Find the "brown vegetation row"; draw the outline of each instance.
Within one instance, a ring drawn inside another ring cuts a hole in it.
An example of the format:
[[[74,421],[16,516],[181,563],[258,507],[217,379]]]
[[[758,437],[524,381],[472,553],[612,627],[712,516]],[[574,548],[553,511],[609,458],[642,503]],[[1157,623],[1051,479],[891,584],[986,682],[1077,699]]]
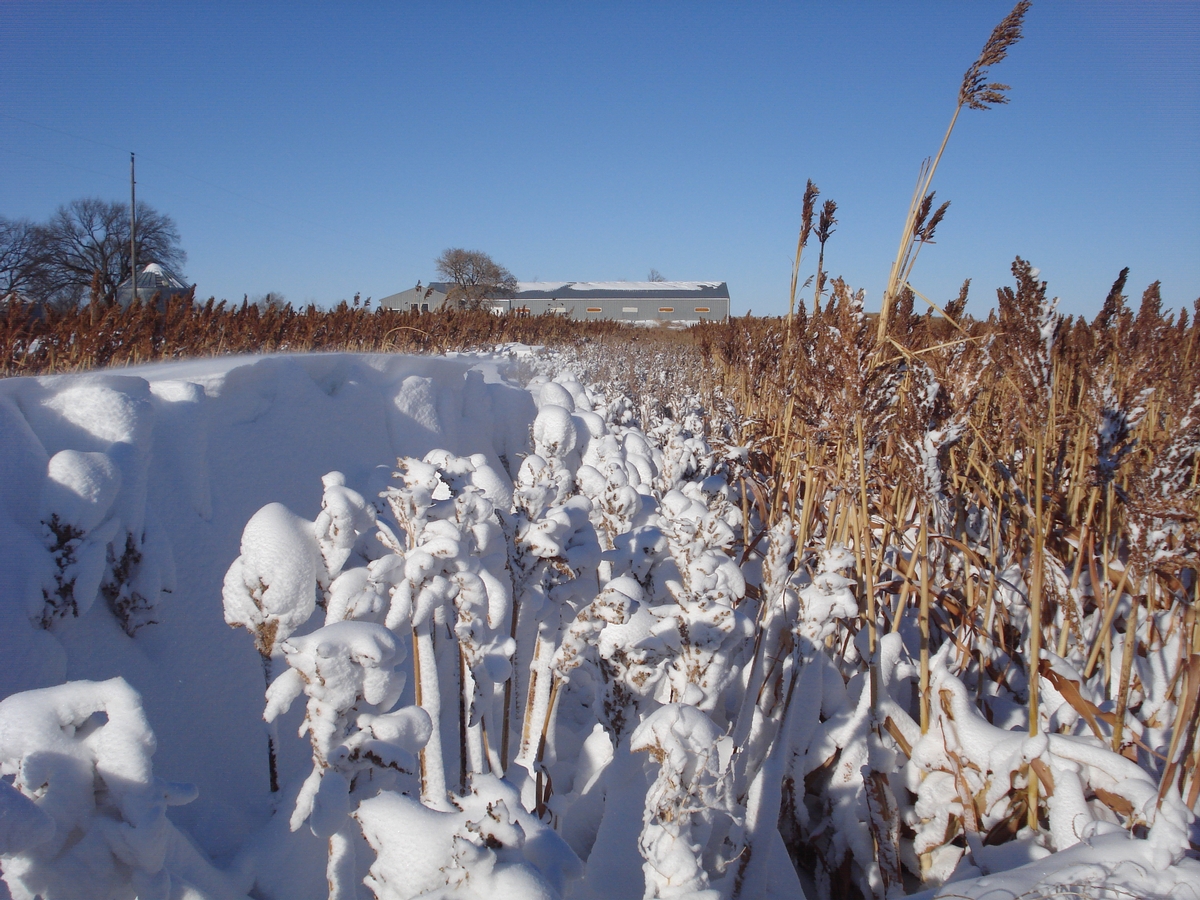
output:
[[[1200,810],[1200,322],[1200,300],[1193,314],[1164,312],[1157,282],[1131,308],[1122,271],[1094,320],[1059,316],[1036,270],[1019,258],[1013,265],[1014,284],[998,290],[996,310],[982,321],[965,317],[966,289],[938,314],[917,315],[911,289],[901,290],[886,317],[864,314],[861,296],[838,280],[787,319],[740,318],[690,329],[691,343],[665,347],[647,339],[624,354],[596,353],[590,379],[632,392],[641,410],[699,412],[708,419],[711,440],[747,462],[737,477],[747,525],[737,552],[744,561],[768,551],[778,526],[796,539],[792,571],[815,571],[826,548],[847,546],[855,555],[859,616],[839,622],[828,652],[868,674],[877,738],[903,758],[914,748],[886,713],[876,650],[884,633],[917,634],[919,727],[933,735],[948,712],[932,691],[934,657],[943,650],[986,719],[1010,722],[1011,702],[1029,710],[1027,729],[1089,735],[1140,765],[1159,782],[1161,799],[1176,791],[1191,809]],[[780,824],[793,858],[834,896],[856,896],[846,850],[786,810],[825,808],[836,789],[824,768],[792,786]],[[1031,763],[1013,783],[1002,818],[979,807],[980,797],[960,796],[964,812],[950,817],[945,842],[1004,842],[1023,827],[1048,828],[1046,797],[1055,787]],[[1102,791],[1094,796],[1133,831],[1147,824],[1144,815]],[[870,781],[882,793],[909,805],[895,772],[876,771]],[[1049,713],[1064,699],[1077,721]],[[858,659],[854,639],[862,633],[870,652]],[[924,879],[931,857],[925,852],[915,873]]]
[[[180,297],[167,303],[136,303],[128,308],[101,301],[64,311],[15,302],[0,307],[0,376],[35,375],[139,364],[161,360],[252,353],[335,351],[370,352],[440,352],[480,348],[506,342],[556,344],[622,334],[635,341],[648,333],[614,321],[580,322],[553,315],[529,318],[496,315],[482,310],[454,310],[416,315],[405,312],[366,308],[344,302],[328,312],[311,305],[304,310],[210,301],[201,303]]]
[[[929,692],[930,658],[947,643],[984,716],[998,688],[1030,706],[1029,730],[1047,727],[1037,711],[1043,685],[1053,683],[1099,739],[1136,761],[1195,810],[1200,799],[1200,437],[1200,312],[1163,313],[1157,282],[1146,289],[1136,310],[1128,305],[1123,271],[1094,321],[1058,317],[1035,270],[1019,259],[988,320],[965,317],[966,290],[939,315],[915,315],[912,291],[903,291],[883,320],[864,315],[861,295],[834,279],[822,307],[799,307],[791,318],[737,318],[680,331],[548,317],[521,318],[480,311],[450,311],[419,315],[342,306],[327,312],[174,301],[164,309],[93,304],[73,312],[37,314],[15,303],[0,313],[0,347],[5,375],[49,373],[206,355],[281,351],[438,352],[486,348],[506,342],[554,345],[604,344],[605,372],[589,373],[640,394],[641,403],[678,403],[673,386],[688,385],[724,432],[711,436],[742,449],[748,461],[740,481],[748,523],[740,553],[750,558],[770,527],[788,522],[796,540],[795,568],[812,567],[822,549],[840,543],[856,553],[860,615],[830,640],[841,647],[865,630],[873,649],[881,634],[911,622],[921,634],[919,702],[923,730],[939,713]],[[985,836],[1003,841],[1022,824],[1045,827],[1044,787],[1034,772],[1011,797],[1011,816]],[[844,862],[816,837],[796,832],[788,842],[806,868],[832,876]],[[1167,686],[1142,682],[1153,657],[1166,667]],[[950,822],[953,841],[983,820],[966,816]],[[875,723],[887,742],[895,737],[886,720]]]
[[[1030,705],[1029,733],[1047,727],[1038,707],[1044,686],[1053,682],[1099,738],[1159,777],[1161,793],[1178,789],[1193,810],[1200,797],[1200,434],[1200,299],[1193,315],[1163,313],[1158,282],[1147,288],[1136,311],[1127,306],[1123,270],[1094,321],[1057,316],[1036,271],[1019,258],[1012,267],[1016,286],[998,291],[998,309],[982,322],[961,317],[966,291],[939,316],[912,314],[912,291],[905,291],[884,322],[866,322],[860,297],[836,280],[827,307],[786,321],[741,319],[697,330],[700,346],[718,380],[717,388],[743,415],[736,441],[749,448],[762,527],[788,520],[797,539],[798,565],[811,565],[822,546],[854,547],[862,615],[835,639],[844,642],[862,628],[875,648],[879,634],[908,619],[920,629],[920,728],[931,727],[930,656],[948,640],[954,643],[955,669],[976,692],[981,711],[990,718],[988,697],[1002,686]],[[1046,824],[1039,793],[1051,789],[1031,773],[1028,788],[1014,793],[1012,826]],[[1166,685],[1145,682],[1154,660],[1164,660]],[[1049,668],[1056,656],[1075,668],[1076,683]],[[1023,597],[1017,610],[1000,600],[1005,584]],[[951,826],[958,834],[972,827],[966,815]]]

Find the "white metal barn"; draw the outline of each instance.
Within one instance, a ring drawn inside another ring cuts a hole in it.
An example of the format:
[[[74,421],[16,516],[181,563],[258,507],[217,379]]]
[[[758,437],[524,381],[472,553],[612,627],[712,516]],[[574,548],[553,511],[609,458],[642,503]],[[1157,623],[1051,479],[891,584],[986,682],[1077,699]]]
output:
[[[622,282],[519,282],[515,291],[505,296],[489,298],[488,305],[497,313],[511,312],[524,315],[562,314],[578,320],[609,319],[633,322],[694,322],[702,320],[723,321],[730,315],[730,299],[727,284],[723,282]],[[445,302],[452,285],[435,282],[383,298],[380,302],[381,307],[409,311],[429,311],[439,309]]]
[[[419,281],[415,287],[380,299],[378,303],[379,308],[413,312],[428,312],[440,309],[446,302],[450,285],[439,283],[433,283],[424,287]]]

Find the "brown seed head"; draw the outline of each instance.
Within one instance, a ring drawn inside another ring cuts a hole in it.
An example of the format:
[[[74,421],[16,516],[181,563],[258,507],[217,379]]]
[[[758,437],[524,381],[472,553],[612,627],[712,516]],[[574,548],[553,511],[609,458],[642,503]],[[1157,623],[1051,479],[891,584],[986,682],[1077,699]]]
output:
[[[802,247],[806,245],[812,229],[815,201],[820,192],[817,186],[809,179],[803,196],[802,215],[802,224],[800,238],[800,243]]]
[[[831,199],[825,201],[821,210],[817,230],[817,236],[820,243],[823,246],[834,231],[833,227],[837,222],[835,215],[837,208],[836,202]]]
[[[997,83],[986,83],[987,69],[1003,60],[1009,48],[1021,39],[1023,19],[1031,4],[1028,0],[1020,0],[1009,14],[996,26],[977,59],[965,73],[959,95],[959,107],[966,105],[973,109],[987,109],[994,104],[1003,104],[1009,101],[1003,93],[1009,89],[1008,85]]]

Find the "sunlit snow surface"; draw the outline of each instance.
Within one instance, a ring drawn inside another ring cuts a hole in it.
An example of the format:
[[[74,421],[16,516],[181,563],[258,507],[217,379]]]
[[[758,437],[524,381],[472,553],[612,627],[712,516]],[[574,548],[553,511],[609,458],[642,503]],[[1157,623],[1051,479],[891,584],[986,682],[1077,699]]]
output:
[[[548,557],[577,540],[587,511],[573,501],[551,508],[562,459],[587,443],[589,450],[574,476],[583,495],[608,490],[616,535],[655,502],[689,534],[701,530],[716,547],[729,527],[708,512],[698,492],[667,491],[658,502],[639,490],[663,463],[661,450],[631,431],[618,447],[572,377],[520,386],[516,375],[525,350],[498,356],[400,357],[339,354],[228,358],[160,364],[94,374],[0,380],[0,698],[0,760],[61,744],[47,772],[96,772],[112,809],[36,806],[0,778],[0,854],[19,853],[32,844],[66,840],[63,829],[90,816],[112,821],[94,831],[99,857],[83,845],[73,858],[125,860],[96,873],[59,867],[50,896],[90,898],[123,878],[144,897],[239,897],[323,898],[327,844],[308,829],[288,830],[297,793],[314,766],[307,740],[296,740],[303,702],[282,713],[308,680],[337,662],[337,635],[400,660],[383,627],[348,624],[307,640],[323,624],[303,595],[332,551],[306,531],[335,497],[374,499],[388,486],[399,456],[420,459],[436,448],[473,462],[481,491],[498,506],[517,500],[549,510],[528,545]],[[729,741],[708,715],[725,682],[692,685],[669,665],[650,679],[686,705],[665,705],[632,737],[663,757],[663,767],[625,743],[615,751],[599,725],[575,749],[577,808],[603,801],[608,809],[564,821],[562,841],[521,806],[528,790],[482,780],[462,812],[435,811],[396,794],[383,794],[361,806],[357,821],[380,857],[367,880],[379,897],[408,897],[439,884],[439,862],[463,854],[462,829],[491,821],[503,851],[454,896],[637,898],[648,881],[664,896],[727,896],[731,880],[709,887],[686,845],[704,818],[681,830],[642,820],[647,802],[663,811],[694,796],[716,809]],[[1200,866],[1189,860],[1173,865],[1163,845],[1096,828],[1082,843],[1054,856],[1015,843],[980,854],[993,874],[948,884],[943,895],[995,898],[1034,896],[1045,879],[1107,885],[1139,895],[1200,896]],[[673,638],[671,619],[649,622],[637,581],[615,577],[551,662],[567,677],[592,642],[603,655],[615,642]],[[295,671],[273,694],[281,793],[273,802],[267,779],[263,665],[244,629],[255,616],[294,637],[270,674]],[[802,636],[819,642],[830,617],[856,614],[833,558],[800,598],[810,622]],[[680,604],[678,615],[713,623],[702,663],[718,678],[745,632],[724,607]],[[798,896],[799,887],[775,830],[747,872],[757,896]],[[745,593],[743,575],[714,551],[704,551],[688,576],[718,599]],[[222,610],[222,587],[226,580],[249,595],[260,578],[275,587],[260,609]],[[659,846],[659,864],[679,863],[678,893],[662,871],[642,873],[638,836]],[[788,725],[794,735],[811,731],[822,697],[819,686]],[[331,593],[331,606],[366,602],[352,575]],[[127,553],[132,578],[112,586],[112,548]],[[749,808],[755,816],[777,814],[778,801],[751,790]],[[635,562],[658,552],[643,540],[612,551]],[[55,554],[42,523],[52,520],[73,549]],[[358,727],[383,735],[391,719],[363,716]],[[692,793],[672,793],[671,780],[683,778]],[[629,478],[607,465],[618,451]],[[484,654],[481,672],[506,664]],[[603,800],[589,791],[604,776]],[[309,703],[332,702],[310,688]]]
[[[164,779],[196,783],[201,799],[172,813],[172,819],[212,855],[237,852],[270,814],[262,732],[263,674],[244,633],[229,628],[221,613],[221,581],[238,552],[243,528],[261,507],[275,501],[312,520],[320,510],[323,474],[338,469],[363,493],[379,493],[401,455],[421,456],[438,446],[462,453],[483,453],[501,471],[500,455],[523,450],[536,409],[529,393],[500,381],[504,361],[386,356],[309,355],[189,361],[94,374],[0,380],[0,691],[0,696],[77,679],[103,680],[120,675],[139,693],[158,742],[154,772]],[[103,601],[54,623],[50,633],[31,625],[27,610],[41,603],[40,587],[53,564],[39,536],[44,497],[64,493],[70,500],[54,504],[94,527],[97,515],[144,528],[162,569],[173,569],[172,588],[153,610],[154,623],[128,637]],[[310,767],[306,748],[292,741],[282,749],[281,778],[286,781]]]

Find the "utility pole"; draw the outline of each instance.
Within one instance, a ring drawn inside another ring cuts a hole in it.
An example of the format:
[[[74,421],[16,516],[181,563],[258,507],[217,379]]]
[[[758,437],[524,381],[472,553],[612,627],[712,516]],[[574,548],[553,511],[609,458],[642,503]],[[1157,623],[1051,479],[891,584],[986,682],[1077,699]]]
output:
[[[136,206],[135,183],[135,154],[131,151],[131,207],[130,212],[131,224],[131,304],[137,297],[137,265],[136,244]]]

